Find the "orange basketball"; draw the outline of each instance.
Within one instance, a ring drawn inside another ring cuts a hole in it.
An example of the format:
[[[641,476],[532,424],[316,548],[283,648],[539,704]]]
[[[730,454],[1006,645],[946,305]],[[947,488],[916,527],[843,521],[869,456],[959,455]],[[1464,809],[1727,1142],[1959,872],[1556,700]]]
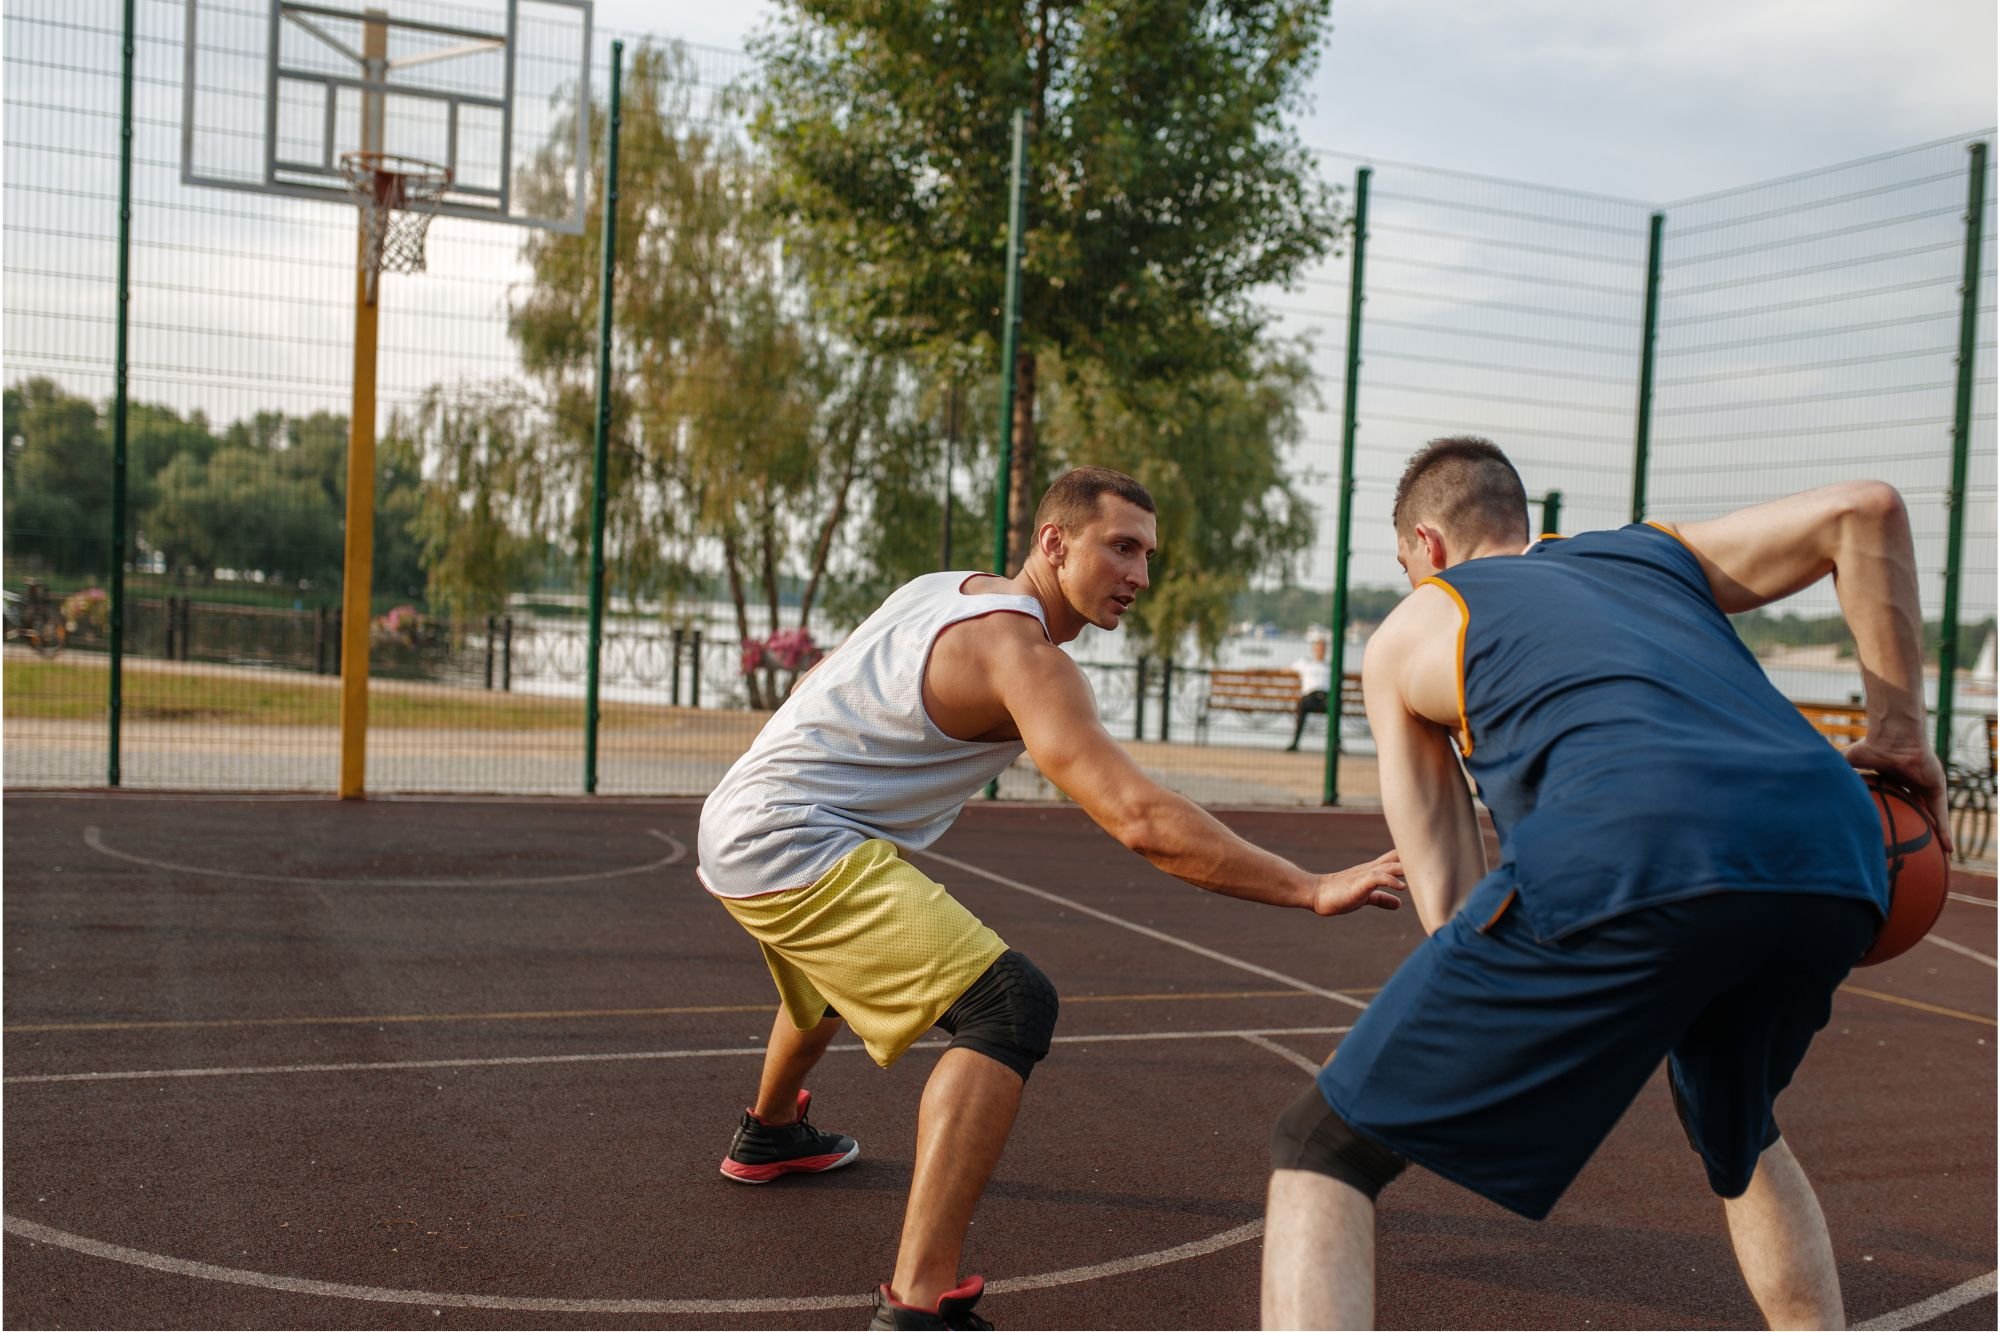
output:
[[[1891,899],[1889,913],[1876,940],[1857,965],[1875,965],[1902,954],[1929,933],[1942,911],[1949,885],[1949,862],[1927,807],[1905,787],[1894,779],[1875,774],[1863,774],[1881,820]]]

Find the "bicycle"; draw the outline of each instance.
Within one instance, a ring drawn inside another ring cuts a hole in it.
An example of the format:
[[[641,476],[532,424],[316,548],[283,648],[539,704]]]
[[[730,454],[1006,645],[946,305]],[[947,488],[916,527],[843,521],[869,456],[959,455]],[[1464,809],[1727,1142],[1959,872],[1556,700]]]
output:
[[[49,598],[39,580],[29,580],[25,594],[4,592],[4,637],[7,642],[25,642],[41,656],[50,657],[60,652],[67,639],[67,626],[59,604]]]

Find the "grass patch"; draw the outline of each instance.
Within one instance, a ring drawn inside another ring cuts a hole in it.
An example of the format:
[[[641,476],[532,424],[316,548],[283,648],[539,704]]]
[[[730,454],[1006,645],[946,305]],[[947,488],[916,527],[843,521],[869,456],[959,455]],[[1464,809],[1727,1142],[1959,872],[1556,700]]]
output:
[[[149,668],[126,670],[123,685],[123,717],[129,721],[194,722],[259,726],[335,726],[338,721],[338,690],[332,677],[294,681],[246,673],[211,674]],[[444,687],[415,689],[391,687],[370,690],[369,723],[371,728],[509,731],[554,731],[583,728],[583,701]],[[97,720],[105,717],[107,677],[103,666],[10,659],[4,669],[4,714],[7,719]],[[663,706],[607,702],[600,707],[603,726],[635,728],[668,720],[677,710]]]

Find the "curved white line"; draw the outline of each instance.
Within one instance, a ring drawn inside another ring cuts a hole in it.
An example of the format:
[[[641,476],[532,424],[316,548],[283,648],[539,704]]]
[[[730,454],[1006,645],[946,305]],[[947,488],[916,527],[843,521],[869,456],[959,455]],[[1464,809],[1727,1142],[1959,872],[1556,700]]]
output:
[[[665,857],[638,865],[609,870],[567,875],[507,878],[319,878],[269,874],[177,864],[120,851],[107,845],[98,826],[86,826],[82,837],[86,845],[103,855],[158,870],[217,878],[314,887],[403,887],[416,888],[537,886],[594,881],[642,873],[673,865],[687,858],[687,847],[671,832],[647,828],[647,834],[672,848]]]
[[[104,1259],[176,1275],[304,1295],[384,1303],[549,1313],[667,1315],[756,1313],[867,1308],[871,1296],[853,1295],[725,1299],[578,1299],[481,1295],[377,1287],[282,1276],[220,1266],[97,1241],[8,1215],[3,1221],[7,1233]],[[1234,1247],[1262,1234],[1262,1219],[1202,1239],[1146,1254],[989,1283],[994,1293],[1036,1290],[1100,1279],[1172,1264]]]
[[[548,1313],[628,1314],[723,1314],[810,1311],[866,1307],[871,1301],[865,1296],[818,1296],[735,1299],[574,1299],[472,1295],[376,1287],[272,1275],[177,1258],[93,1240],[9,1215],[4,1218],[5,1231],[31,1241],[46,1243],[96,1257],[177,1275],[299,1294],[374,1302]],[[1134,1273],[1216,1253],[1262,1236],[1265,1223],[1260,1219],[1200,1239],[1148,1253],[1034,1275],[996,1280],[988,1287],[995,1295],[1038,1290]],[[1238,1036],[1293,1061],[1303,1058],[1254,1032],[1213,1033]],[[1173,1033],[1178,1036],[1205,1036],[1211,1033]]]
[[[1857,1329],[1905,1329],[1915,1327],[1983,1297],[1993,1295],[2000,1286],[2000,1272],[1990,1272],[1919,1302],[1852,1325]]]

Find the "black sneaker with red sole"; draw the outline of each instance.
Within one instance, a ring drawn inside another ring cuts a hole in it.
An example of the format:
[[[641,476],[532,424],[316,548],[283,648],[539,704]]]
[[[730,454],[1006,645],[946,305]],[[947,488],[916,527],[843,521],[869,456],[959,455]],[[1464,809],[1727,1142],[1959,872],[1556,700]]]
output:
[[[788,1174],[819,1173],[846,1166],[859,1157],[859,1144],[849,1136],[815,1129],[806,1121],[811,1093],[802,1089],[798,1095],[796,1121],[783,1125],[768,1125],[746,1108],[721,1167],[721,1174],[741,1184],[764,1184]]]
[[[897,1329],[992,1329],[995,1325],[973,1312],[973,1308],[983,1293],[984,1278],[976,1275],[964,1279],[959,1285],[941,1296],[935,1309],[923,1309],[903,1304],[892,1298],[886,1284],[877,1287],[874,1314],[869,1325],[871,1331]]]

